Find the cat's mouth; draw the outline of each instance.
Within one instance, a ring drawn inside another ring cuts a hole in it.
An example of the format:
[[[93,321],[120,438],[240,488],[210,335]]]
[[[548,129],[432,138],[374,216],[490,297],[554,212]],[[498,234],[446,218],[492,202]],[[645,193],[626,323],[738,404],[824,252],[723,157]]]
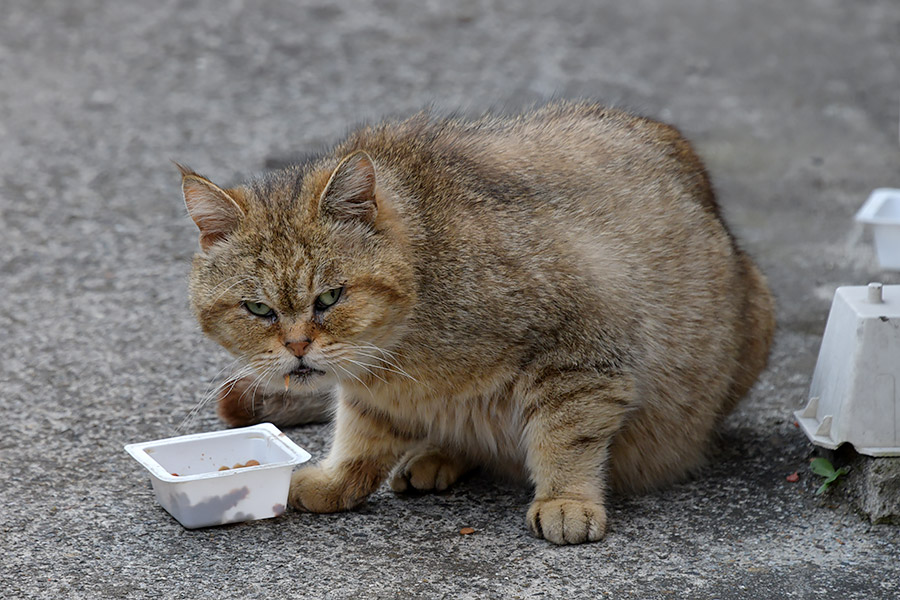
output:
[[[314,376],[325,375],[324,371],[311,367],[305,364],[302,364],[297,367],[288,373],[290,379],[302,382]]]

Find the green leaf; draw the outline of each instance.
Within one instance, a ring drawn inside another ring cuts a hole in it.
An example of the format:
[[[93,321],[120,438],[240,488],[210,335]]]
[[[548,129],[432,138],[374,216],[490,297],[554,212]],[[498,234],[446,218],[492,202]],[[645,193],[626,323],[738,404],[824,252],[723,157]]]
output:
[[[832,464],[826,458],[815,458],[810,463],[810,469],[816,474],[824,477],[828,477],[832,475],[836,472]]]
[[[845,467],[835,470],[832,464],[827,459],[821,458],[816,458],[810,462],[810,467],[813,472],[825,478],[825,480],[820,487],[816,490],[815,494],[820,495],[827,491],[831,485],[835,482],[842,476],[848,473],[851,468]]]

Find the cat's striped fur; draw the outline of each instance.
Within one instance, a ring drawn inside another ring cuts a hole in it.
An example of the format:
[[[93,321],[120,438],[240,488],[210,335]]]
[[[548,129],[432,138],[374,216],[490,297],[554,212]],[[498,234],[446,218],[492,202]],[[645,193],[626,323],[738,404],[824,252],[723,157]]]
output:
[[[225,190],[184,169],[185,202],[201,233],[202,250],[194,260],[190,297],[205,332],[251,364],[256,373],[220,399],[220,413],[233,425],[271,418],[286,424],[324,415],[315,391],[337,385],[334,441],[327,459],[294,473],[290,496],[293,507],[314,512],[341,511],[357,506],[389,476],[394,489],[443,489],[472,467],[485,465],[530,477],[536,492],[526,520],[534,533],[559,544],[598,540],[606,529],[606,488],[637,492],[678,479],[699,465],[718,424],[753,384],[766,362],[774,328],[773,301],[762,274],[737,244],[720,217],[706,171],[687,141],[668,125],[590,103],[555,102],[514,118],[488,117],[469,122],[423,115],[360,129],[322,157]],[[337,303],[320,311],[315,298],[336,288],[343,291]],[[270,305],[274,314],[264,319],[247,311],[245,301]],[[265,387],[258,404],[247,404],[253,381]],[[292,391],[276,395],[274,389],[292,371]]]

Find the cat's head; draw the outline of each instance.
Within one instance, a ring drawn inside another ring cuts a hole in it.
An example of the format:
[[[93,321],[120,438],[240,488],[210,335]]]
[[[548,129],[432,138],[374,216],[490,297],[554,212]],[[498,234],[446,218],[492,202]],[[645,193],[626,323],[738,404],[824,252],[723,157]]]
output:
[[[403,229],[371,157],[359,151],[344,158],[286,169],[234,188],[223,189],[186,168],[182,168],[184,201],[200,233],[200,250],[194,258],[190,282],[191,303],[205,333],[244,361],[247,371],[271,383],[289,376],[292,384],[322,388],[342,380],[361,380],[390,368],[392,347],[402,335],[416,297]]]

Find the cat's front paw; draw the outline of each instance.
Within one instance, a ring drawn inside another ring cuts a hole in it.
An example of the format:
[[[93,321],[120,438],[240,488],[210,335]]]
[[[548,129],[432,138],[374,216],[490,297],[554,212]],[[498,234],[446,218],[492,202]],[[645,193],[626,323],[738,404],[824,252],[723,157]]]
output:
[[[527,513],[527,522],[533,534],[556,544],[573,544],[597,541],[605,535],[607,519],[606,511],[603,505],[589,500],[565,498],[552,498],[544,500],[534,500]]]
[[[425,491],[444,491],[468,471],[469,467],[464,461],[433,450],[411,453],[404,458],[395,470],[390,484],[393,491],[399,493],[407,492],[412,490]]]
[[[301,468],[292,474],[288,500],[292,507],[302,511],[320,513],[330,513],[350,510],[360,505],[378,486],[387,472],[379,463],[360,460],[332,469],[325,469],[319,466],[312,466]]]
[[[319,513],[331,513],[347,510],[357,505],[361,499],[349,497],[345,492],[345,488],[332,474],[318,466],[303,467],[292,474],[288,500],[292,507],[301,511]]]

